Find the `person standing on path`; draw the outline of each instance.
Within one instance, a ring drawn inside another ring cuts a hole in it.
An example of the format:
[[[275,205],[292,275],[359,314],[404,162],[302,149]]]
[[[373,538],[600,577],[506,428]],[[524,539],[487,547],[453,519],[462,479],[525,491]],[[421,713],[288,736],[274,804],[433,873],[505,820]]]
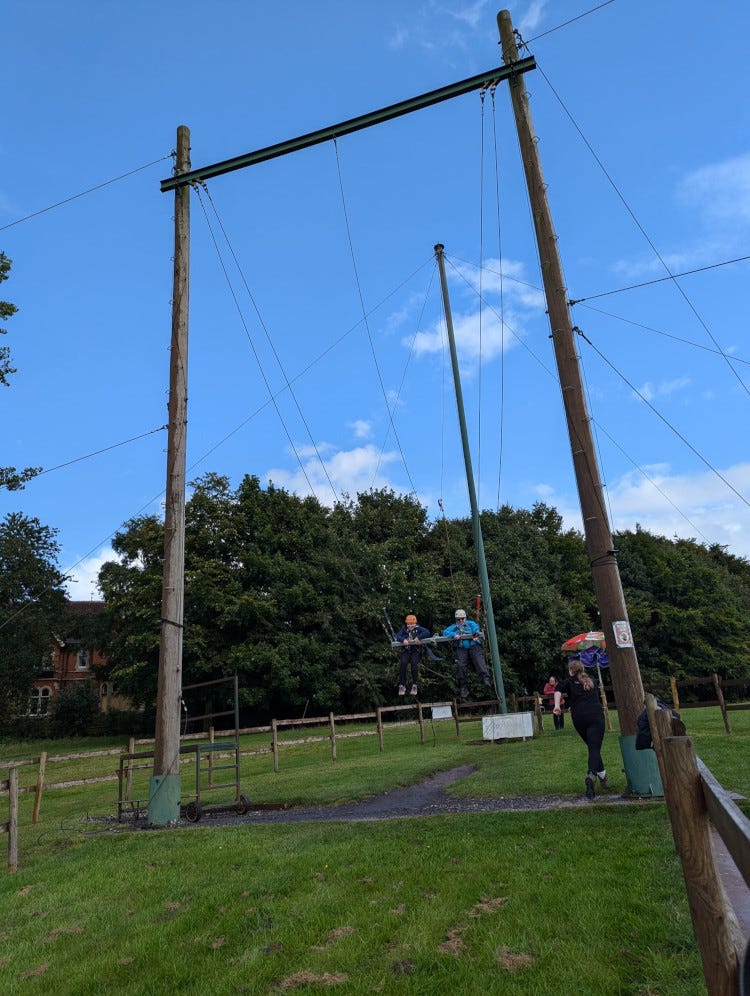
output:
[[[399,682],[398,695],[403,696],[406,692],[406,684],[407,670],[410,666],[412,681],[410,695],[417,696],[418,669],[423,650],[419,641],[429,638],[432,634],[429,629],[418,624],[416,615],[410,614],[405,617],[405,624],[395,635],[395,640],[402,644],[399,653]]]
[[[595,798],[595,788],[597,777],[603,788],[608,788],[607,778],[601,752],[605,729],[605,721],[597,683],[585,670],[583,663],[572,657],[569,663],[569,677],[558,683],[554,692],[554,715],[562,715],[562,696],[566,695],[574,728],[588,748],[588,767],[585,779],[585,793],[588,799]]]
[[[488,689],[492,688],[490,678],[480,642],[481,635],[478,623],[467,619],[465,610],[457,609],[455,613],[455,622],[444,630],[442,635],[452,638],[454,642],[456,666],[456,679],[459,696],[463,700],[467,699],[469,694],[467,680],[467,664],[470,659],[482,684]]]

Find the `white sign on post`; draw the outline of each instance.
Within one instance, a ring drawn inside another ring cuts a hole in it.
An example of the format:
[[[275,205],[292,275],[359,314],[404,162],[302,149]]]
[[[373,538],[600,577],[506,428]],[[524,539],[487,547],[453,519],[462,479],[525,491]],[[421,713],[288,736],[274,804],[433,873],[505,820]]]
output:
[[[616,646],[622,648],[633,648],[633,640],[629,622],[625,620],[613,622],[613,627],[615,642]]]

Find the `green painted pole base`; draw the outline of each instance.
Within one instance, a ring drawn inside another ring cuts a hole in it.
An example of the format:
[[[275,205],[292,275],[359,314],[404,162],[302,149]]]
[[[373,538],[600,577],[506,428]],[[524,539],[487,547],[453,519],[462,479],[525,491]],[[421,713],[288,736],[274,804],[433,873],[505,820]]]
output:
[[[165,826],[176,823],[180,817],[181,775],[165,775],[150,777],[147,825],[152,826]]]
[[[619,742],[624,764],[624,769],[628,785],[626,793],[643,797],[664,797],[664,792],[655,751],[650,749],[644,750],[635,750],[635,736],[619,736]]]

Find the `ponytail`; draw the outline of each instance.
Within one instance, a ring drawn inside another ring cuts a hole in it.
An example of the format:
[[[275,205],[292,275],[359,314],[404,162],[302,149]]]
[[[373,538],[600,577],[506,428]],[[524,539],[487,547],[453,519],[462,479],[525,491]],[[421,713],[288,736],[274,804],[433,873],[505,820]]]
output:
[[[594,686],[594,682],[586,672],[584,666],[580,660],[573,660],[569,666],[570,676],[579,680],[585,690],[590,691]]]

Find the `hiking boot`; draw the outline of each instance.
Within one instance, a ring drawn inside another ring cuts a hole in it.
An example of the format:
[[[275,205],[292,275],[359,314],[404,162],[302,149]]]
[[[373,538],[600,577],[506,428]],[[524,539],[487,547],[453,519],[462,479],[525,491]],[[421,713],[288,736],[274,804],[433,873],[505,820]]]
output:
[[[609,789],[609,785],[606,772],[597,773],[598,780],[599,778],[600,786],[604,789]]]
[[[398,690],[398,695],[401,696],[405,695],[406,691],[406,689],[404,685],[399,685]]]
[[[415,696],[416,696],[418,692],[416,683],[413,683],[410,690],[410,695]]]
[[[587,799],[592,800],[595,798],[595,778],[591,775],[587,775],[585,781],[585,792]]]

